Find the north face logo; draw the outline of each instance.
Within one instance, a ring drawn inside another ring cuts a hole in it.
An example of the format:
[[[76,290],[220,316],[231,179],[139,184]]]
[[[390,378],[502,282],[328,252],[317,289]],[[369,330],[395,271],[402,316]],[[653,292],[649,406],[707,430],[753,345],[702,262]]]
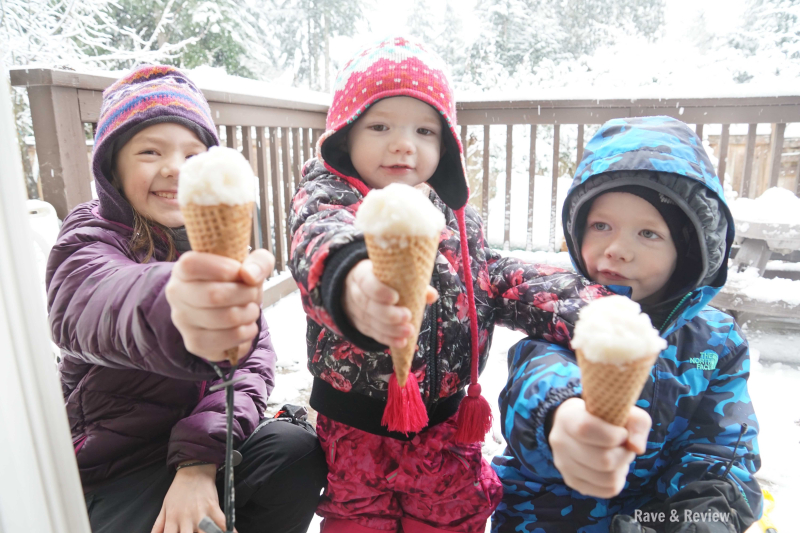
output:
[[[710,350],[706,350],[700,354],[700,357],[690,358],[689,362],[696,365],[698,369],[703,370],[715,370],[718,360],[718,356],[715,352]]]

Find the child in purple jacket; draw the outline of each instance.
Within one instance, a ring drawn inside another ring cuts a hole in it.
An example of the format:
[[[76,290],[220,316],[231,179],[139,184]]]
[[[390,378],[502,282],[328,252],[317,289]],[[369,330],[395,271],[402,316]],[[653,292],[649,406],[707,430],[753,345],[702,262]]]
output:
[[[218,379],[209,362],[223,362],[225,349],[239,345],[240,363],[236,373],[234,439],[239,461],[235,471],[238,532],[306,532],[326,477],[325,461],[315,435],[297,425],[282,423],[259,425],[274,383],[275,355],[261,308],[261,283],[272,271],[273,257],[265,250],[256,250],[243,264],[218,256],[191,252],[176,198],[180,166],[192,156],[219,142],[206,99],[177,68],[145,65],[121,79],[104,92],[93,152],[93,171],[99,199],[79,205],[66,218],[47,267],[48,308],[53,339],[62,350],[60,376],[91,525],[94,532],[192,533],[205,515],[224,529],[225,518],[220,508],[218,469],[223,466],[226,434],[224,390],[209,392]]]

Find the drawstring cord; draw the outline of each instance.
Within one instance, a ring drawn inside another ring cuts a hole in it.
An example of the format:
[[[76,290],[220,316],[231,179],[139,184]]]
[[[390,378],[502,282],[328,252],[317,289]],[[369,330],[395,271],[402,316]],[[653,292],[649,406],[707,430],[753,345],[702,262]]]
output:
[[[218,365],[210,363],[217,374],[223,381],[209,388],[210,393],[224,388],[226,392],[226,435],[225,468],[224,512],[226,520],[226,533],[233,533],[235,521],[235,496],[234,492],[233,429],[234,397],[234,384],[244,380],[244,376],[234,380],[237,364],[232,364],[230,370],[227,375]],[[208,517],[204,517],[198,527],[206,533],[223,533]]]
[[[746,431],[748,427],[747,423],[743,423],[737,440],[732,453],[732,456],[727,464],[727,466],[721,477],[726,478],[732,467],[732,466],[736,459],[736,450],[737,450],[742,438]]]

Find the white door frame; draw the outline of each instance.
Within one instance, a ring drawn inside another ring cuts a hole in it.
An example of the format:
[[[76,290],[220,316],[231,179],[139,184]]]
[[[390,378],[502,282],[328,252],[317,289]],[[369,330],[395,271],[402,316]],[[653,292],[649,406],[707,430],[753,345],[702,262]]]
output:
[[[0,83],[0,371],[3,375],[0,379],[0,533],[32,532],[43,533],[90,533],[89,524],[61,391],[52,354],[49,334],[32,246],[33,238],[27,221],[26,196],[8,83],[8,71],[3,71]]]

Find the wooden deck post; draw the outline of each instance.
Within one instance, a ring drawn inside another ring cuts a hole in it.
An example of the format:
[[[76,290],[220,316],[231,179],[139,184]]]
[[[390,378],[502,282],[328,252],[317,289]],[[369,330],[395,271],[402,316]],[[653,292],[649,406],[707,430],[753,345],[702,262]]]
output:
[[[252,136],[251,127],[247,126],[242,126],[241,130],[242,136],[242,154],[249,163],[255,175],[257,171],[256,162],[254,161],[252,147]],[[251,248],[255,249],[263,246],[260,230],[259,218],[257,214],[257,208],[254,208],[253,219],[253,225],[251,237]]]
[[[292,175],[290,159],[289,144],[289,134],[290,128],[280,127],[281,143],[282,175],[284,199],[283,210],[285,234],[280,237],[284,239],[284,247],[288,257],[291,241],[290,230],[288,226],[288,215],[290,211],[294,188],[292,184]]]
[[[512,174],[512,163],[513,125],[507,125],[506,152],[506,173],[505,196],[504,242],[503,246],[506,250],[510,249],[510,236],[511,214],[511,196]]]
[[[530,128],[530,141],[529,164],[529,184],[528,207],[528,216],[526,250],[532,252],[533,232],[533,218],[534,198],[535,188],[536,166],[536,153],[537,125],[533,123]]]
[[[751,198],[751,180],[755,155],[757,124],[749,124],[748,131],[744,166],[743,173],[742,184],[740,193],[740,197],[747,198]]]
[[[551,204],[549,241],[550,245],[550,251],[557,251],[555,243],[556,239],[555,233],[556,229],[557,197],[559,162],[559,155],[560,149],[559,145],[560,139],[560,124],[555,124],[553,131],[553,151],[552,174]]]
[[[309,158],[310,133],[308,128],[301,128],[301,137],[302,157],[301,168]]]
[[[720,142],[720,149],[719,153],[717,174],[721,184],[724,184],[727,162],[730,133],[730,124],[723,124],[722,126]]]
[[[581,162],[583,158],[584,148],[584,124],[579,124],[577,134],[577,142],[576,171]]]
[[[90,183],[92,179],[88,161],[86,139],[80,112],[77,89],[50,85],[28,86],[28,92],[38,160],[43,199],[53,205],[61,220],[77,205],[92,199]]]
[[[226,134],[226,144],[228,148],[236,149],[238,148],[237,144],[236,131],[236,126],[227,125],[225,126]]]
[[[293,182],[293,193],[297,188],[301,179],[300,175],[303,162],[301,159],[300,143],[299,128],[292,128],[292,156],[293,162],[292,166]]]
[[[488,243],[489,232],[488,209],[490,186],[490,172],[489,168],[490,154],[490,125],[484,125],[483,154],[482,205],[482,216],[484,228],[484,234]]]
[[[275,254],[272,238],[272,229],[270,219],[271,210],[268,191],[266,154],[267,146],[264,127],[256,127],[257,166],[258,178],[259,182],[260,210],[261,246],[265,248],[272,253]]]
[[[786,125],[785,123],[779,123],[777,124],[772,124],[771,145],[771,154],[769,166],[769,187],[777,187],[781,166],[781,159],[783,148]]]
[[[284,258],[284,220],[282,203],[280,198],[281,182],[279,171],[278,156],[278,142],[277,127],[269,127],[270,162],[271,170],[272,199],[273,225],[275,238],[274,241],[274,252],[276,270],[281,271],[285,270],[286,266],[286,261]]]

